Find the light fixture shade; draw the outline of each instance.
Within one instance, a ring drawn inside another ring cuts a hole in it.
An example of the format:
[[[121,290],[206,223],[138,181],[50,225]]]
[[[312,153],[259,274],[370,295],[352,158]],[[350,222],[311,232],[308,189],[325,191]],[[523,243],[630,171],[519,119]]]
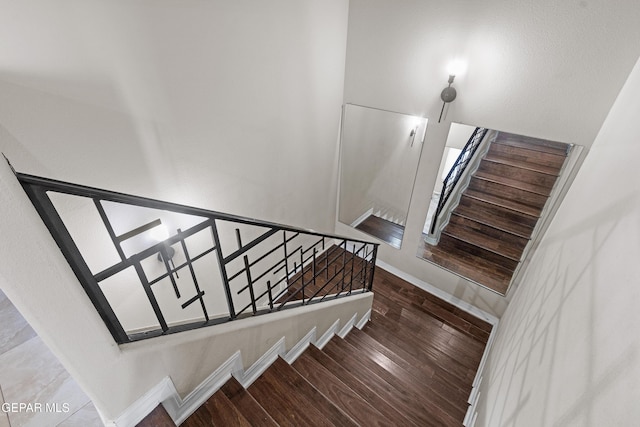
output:
[[[457,95],[456,89],[450,86],[442,90],[441,94],[441,98],[444,103],[448,103],[454,101]]]

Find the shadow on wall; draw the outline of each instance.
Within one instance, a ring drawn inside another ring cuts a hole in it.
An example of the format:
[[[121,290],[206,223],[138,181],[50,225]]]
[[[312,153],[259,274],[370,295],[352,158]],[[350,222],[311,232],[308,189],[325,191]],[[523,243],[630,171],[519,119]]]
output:
[[[603,310],[612,307],[611,301],[605,301],[610,289],[603,289],[602,274],[608,273],[599,267],[598,258],[611,254],[610,245],[629,232],[628,221],[635,221],[633,205],[637,204],[638,195],[630,192],[628,196],[545,240],[511,305],[522,309],[511,309],[503,317],[491,358],[498,358],[488,363],[483,375],[483,393],[478,404],[478,425],[505,426],[558,426],[575,425],[596,427],[602,424],[593,413],[602,416],[602,410],[612,411],[611,404],[627,376],[637,368],[638,360],[637,347],[629,340],[620,345],[614,333],[610,335],[605,319],[601,318]],[[508,323],[510,336],[500,336]],[[495,397],[490,394],[493,389],[501,393]],[[576,247],[583,247],[583,252],[571,251]],[[635,379],[626,379],[632,388]],[[621,300],[625,299],[624,292],[619,292]],[[620,283],[622,289],[631,283]]]

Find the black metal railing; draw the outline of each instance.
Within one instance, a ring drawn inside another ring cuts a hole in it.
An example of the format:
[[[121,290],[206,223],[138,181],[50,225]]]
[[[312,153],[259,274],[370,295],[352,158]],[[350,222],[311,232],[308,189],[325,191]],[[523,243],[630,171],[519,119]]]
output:
[[[436,210],[431,221],[430,234],[434,233],[439,218],[445,205],[459,181],[468,164],[473,157],[489,129],[477,127],[474,131],[443,181],[443,185],[442,189]]]
[[[23,174],[15,173],[19,180],[116,342],[123,343],[207,326],[365,292],[372,290],[378,244],[197,208]],[[158,241],[149,242],[149,234],[172,220],[186,224]],[[154,220],[143,223],[135,218],[139,211],[141,217],[159,216]],[[110,252],[113,260],[105,266],[104,259]]]

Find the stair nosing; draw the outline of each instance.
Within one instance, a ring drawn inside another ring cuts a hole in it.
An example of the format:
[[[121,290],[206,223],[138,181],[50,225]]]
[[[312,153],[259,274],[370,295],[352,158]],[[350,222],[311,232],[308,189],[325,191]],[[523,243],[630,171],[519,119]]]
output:
[[[454,211],[450,214],[454,215],[474,221],[478,223],[501,231],[507,233],[529,240],[531,240],[531,236],[522,235],[522,234],[514,232],[509,230],[505,230],[504,228],[482,221],[477,218],[473,218],[471,217],[455,211]]]
[[[477,284],[483,287],[499,294],[505,295],[498,290],[493,288],[489,285],[483,283],[471,277],[467,276],[463,273],[457,271],[449,266],[443,265],[434,260],[427,258],[423,257],[422,259],[435,265],[458,276]],[[505,273],[508,273],[508,279],[510,283],[513,278],[513,272],[501,266],[490,261],[485,261],[498,267]],[[466,267],[474,269],[476,267],[470,264],[464,259],[457,258],[456,261],[465,265]],[[508,290],[508,283],[507,288]]]
[[[521,141],[522,144],[528,144],[527,148],[519,145],[510,144],[510,142],[517,142],[515,141],[511,141],[508,136],[503,134],[503,139],[498,138],[491,143],[493,143],[511,146],[514,147],[525,150],[529,150],[533,151],[542,152],[547,154],[560,156],[567,157],[566,149],[559,147],[548,147],[556,152],[551,152],[544,149],[544,145],[533,143],[535,142],[529,142]],[[564,154],[559,153],[559,151],[564,151]]]
[[[484,202],[500,208],[512,211],[520,214],[529,216],[530,217],[535,218],[537,222],[541,216],[539,215],[533,215],[529,213],[523,212],[519,210],[494,202],[472,195],[468,194],[466,191],[461,195],[475,200],[476,200]]]
[[[490,178],[497,175],[486,174],[490,176],[479,176],[475,174],[472,175],[472,179],[476,179],[504,186],[510,188],[529,193],[539,196],[542,196],[548,199],[549,197],[548,195],[526,189],[502,182],[492,178]],[[525,181],[517,181],[520,182],[527,182]],[[518,180],[513,180],[516,181]]]
[[[559,176],[559,169],[557,173],[553,173],[542,171],[533,167],[528,167],[525,165],[516,165],[509,162],[510,158],[502,158],[499,156],[492,155],[489,153],[482,159],[489,162],[496,163],[509,166],[527,170],[529,171],[557,177]],[[530,164],[542,166],[536,163],[522,161],[523,164]]]
[[[516,259],[510,256],[497,252],[494,250],[486,247],[477,243],[468,241],[468,240],[452,234],[443,230],[442,234],[446,234],[448,236],[452,238],[470,245],[478,247],[484,250],[518,263],[520,263],[521,259]],[[491,260],[486,262],[492,262]],[[501,264],[493,263],[499,265]]]
[[[462,193],[469,197],[484,201],[488,203],[491,203],[497,206],[512,210],[538,218],[540,218],[544,205],[540,207],[525,204],[520,201],[489,192],[476,189],[468,188]],[[497,199],[493,201],[487,199],[484,197],[491,197]],[[520,206],[511,206],[512,203],[518,204]],[[509,205],[505,204],[509,202]]]
[[[547,197],[549,197],[549,194],[544,193],[540,191],[535,191],[517,186],[516,185],[508,184],[498,180],[501,177],[498,175],[492,174],[485,171],[476,171],[473,176],[477,178],[484,178],[497,183],[517,189],[529,192]],[[529,182],[510,178],[505,178],[514,182],[526,184],[530,185],[534,185],[541,188],[545,188],[545,187],[537,184],[533,184]],[[483,177],[477,175],[478,173],[487,175]],[[554,186],[549,187],[549,193],[550,193]]]

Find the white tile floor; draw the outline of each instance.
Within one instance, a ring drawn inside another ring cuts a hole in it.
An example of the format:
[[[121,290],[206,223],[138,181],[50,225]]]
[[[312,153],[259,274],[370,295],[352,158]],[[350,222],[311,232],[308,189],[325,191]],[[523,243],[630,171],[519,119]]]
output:
[[[0,292],[0,366],[0,427],[20,427],[24,426],[43,427],[81,427],[102,426],[101,419],[90,400],[15,308],[1,290]],[[33,404],[24,411],[11,411],[9,404]]]

